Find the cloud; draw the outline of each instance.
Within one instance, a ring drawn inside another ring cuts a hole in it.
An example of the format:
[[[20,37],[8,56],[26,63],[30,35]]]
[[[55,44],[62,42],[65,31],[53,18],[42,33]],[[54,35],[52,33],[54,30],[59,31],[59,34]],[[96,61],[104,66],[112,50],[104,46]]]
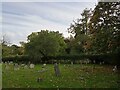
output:
[[[61,33],[63,33],[64,37],[68,37],[70,35],[67,33],[67,29],[72,21],[72,20],[76,19],[80,17],[80,14],[84,8],[94,8],[94,4],[96,3],[88,3],[86,4],[85,2],[75,3],[76,2],[72,3],[68,2],[69,3],[51,3],[45,2],[47,3],[40,2],[36,3],[18,2],[20,3],[12,2],[7,2],[2,4],[2,10],[3,18],[2,16],[3,33],[6,33],[9,38],[10,36],[11,43],[18,44],[19,44],[20,41],[26,41],[28,35],[34,32],[42,30],[51,30],[58,31]]]
[[[73,0],[2,0],[2,2],[73,2]],[[74,0],[74,2],[97,2],[97,0]]]

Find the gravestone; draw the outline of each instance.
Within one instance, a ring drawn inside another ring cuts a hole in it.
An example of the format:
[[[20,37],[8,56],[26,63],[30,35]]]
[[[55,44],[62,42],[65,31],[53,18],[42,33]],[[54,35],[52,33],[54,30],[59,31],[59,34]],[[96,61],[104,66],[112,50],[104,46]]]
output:
[[[27,64],[26,66],[25,64],[24,69],[28,68]]]
[[[104,61],[101,63],[104,64]]]
[[[54,65],[55,74],[56,76],[60,76],[60,71],[59,66],[56,62]]]
[[[9,64],[13,64],[12,60],[11,62],[10,60]]]
[[[85,62],[86,66],[88,63],[87,59]]]
[[[39,82],[43,81],[43,78],[39,78],[38,77],[37,82]]]
[[[5,67],[6,71],[7,70],[9,69],[9,65],[6,64]]]
[[[93,61],[94,65],[96,62],[94,59]]]
[[[21,64],[21,67],[24,67],[25,65],[26,64]]]
[[[32,69],[36,66],[34,64],[30,64],[30,68]]]
[[[71,62],[71,65],[73,65],[73,62]]]
[[[116,72],[117,70],[117,68],[116,64],[113,68],[113,72]]]
[[[16,62],[14,65],[14,70],[19,70],[19,66]]]
[[[46,64],[43,64],[42,68],[45,68],[46,66]]]

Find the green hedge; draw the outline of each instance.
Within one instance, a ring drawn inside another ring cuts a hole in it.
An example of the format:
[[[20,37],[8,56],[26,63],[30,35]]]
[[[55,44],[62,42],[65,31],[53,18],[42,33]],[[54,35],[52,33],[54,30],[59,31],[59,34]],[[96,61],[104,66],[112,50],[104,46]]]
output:
[[[52,56],[44,57],[40,59],[34,60],[35,59],[28,57],[30,56],[15,56],[3,57],[2,60],[4,62],[10,61],[17,62],[22,62],[26,63],[30,61],[30,62],[35,63],[53,63],[57,61],[64,63],[69,62],[69,64],[72,60],[74,62],[78,60],[83,60],[87,59],[91,60],[91,62],[92,64],[95,59],[96,63],[99,63],[104,61],[106,64],[119,64],[119,55],[117,54],[108,54],[94,55],[88,55],[82,54],[80,55],[69,55],[55,56],[57,57]]]
[[[22,55],[19,55],[15,56],[3,57],[2,60],[4,62],[12,61],[15,62],[24,62],[24,63],[29,61],[30,60],[29,56]]]

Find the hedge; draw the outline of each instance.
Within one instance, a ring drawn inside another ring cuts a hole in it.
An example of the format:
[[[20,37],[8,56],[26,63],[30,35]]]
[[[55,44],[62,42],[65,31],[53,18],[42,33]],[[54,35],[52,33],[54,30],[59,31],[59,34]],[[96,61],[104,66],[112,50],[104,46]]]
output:
[[[14,56],[2,57],[2,62],[9,62],[7,61],[11,62],[9,61],[18,62],[26,62],[30,61],[30,60],[29,56],[23,55],[16,55],[18,56]]]
[[[68,62],[73,61],[74,62],[78,60],[83,60],[87,59],[91,60],[92,64],[95,59],[96,63],[99,63],[104,61],[106,64],[119,64],[119,55],[117,54],[106,54],[92,55],[88,55],[82,54],[80,55],[68,55],[54,56],[43,57],[37,60],[34,60],[34,58],[30,58],[30,57],[25,55],[19,56],[15,56],[3,57],[2,60],[4,62],[10,61],[17,62],[22,62],[26,63],[30,61],[30,62],[35,63],[54,63],[57,59],[57,61],[61,61],[61,59],[63,63],[67,61],[70,61]]]

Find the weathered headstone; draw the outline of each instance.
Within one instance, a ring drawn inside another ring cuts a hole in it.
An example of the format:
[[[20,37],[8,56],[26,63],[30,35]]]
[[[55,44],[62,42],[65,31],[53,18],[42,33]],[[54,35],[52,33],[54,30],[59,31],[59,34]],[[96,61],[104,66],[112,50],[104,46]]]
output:
[[[9,69],[9,65],[6,64],[5,67],[6,71],[7,70]]]
[[[86,59],[85,64],[88,64],[88,61]]]
[[[16,62],[14,65],[14,70],[19,70],[19,66]]]
[[[71,65],[73,65],[73,62],[71,62]]]
[[[21,66],[20,64],[21,68],[24,68],[25,64],[21,64]]]
[[[28,68],[27,64],[26,66],[25,64],[24,69]]]
[[[55,74],[56,76],[60,76],[60,71],[59,66],[56,62],[54,65]]]
[[[32,69],[36,66],[34,64],[30,64],[30,68]]]
[[[96,62],[94,59],[93,61],[94,65]]]
[[[113,68],[113,72],[116,72],[117,70],[117,68],[116,64]]]
[[[82,64],[82,59],[80,62],[81,66]]]
[[[38,78],[37,81],[38,82],[40,82],[44,80],[42,78]]]
[[[10,60],[9,64],[13,64],[12,60],[11,62]]]
[[[46,64],[43,64],[42,68],[45,68],[46,66]]]
[[[104,64],[104,61],[101,63]]]

